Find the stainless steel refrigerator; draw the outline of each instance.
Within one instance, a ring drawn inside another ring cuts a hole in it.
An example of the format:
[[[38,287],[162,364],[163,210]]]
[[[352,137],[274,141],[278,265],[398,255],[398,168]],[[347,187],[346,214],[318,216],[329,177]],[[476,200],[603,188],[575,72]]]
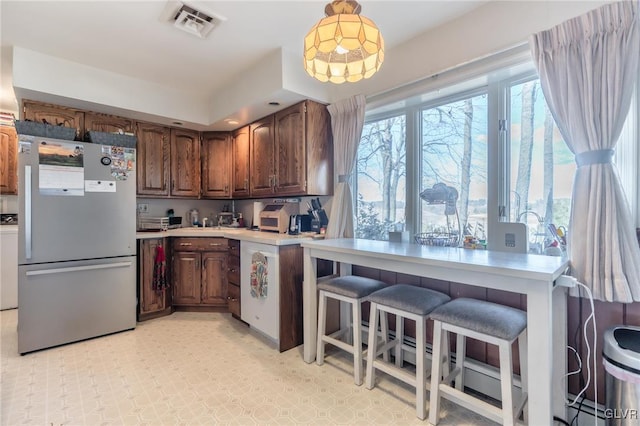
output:
[[[136,323],[136,194],[135,149],[121,147],[20,135],[18,155],[19,179],[18,288],[18,350],[19,354],[135,328]]]

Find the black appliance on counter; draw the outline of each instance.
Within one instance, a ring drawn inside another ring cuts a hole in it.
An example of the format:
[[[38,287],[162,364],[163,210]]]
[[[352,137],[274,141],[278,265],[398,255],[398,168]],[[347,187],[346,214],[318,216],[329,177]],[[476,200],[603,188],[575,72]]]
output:
[[[288,231],[288,235],[297,235],[303,232],[307,232],[311,231],[311,216],[307,214],[293,214],[295,215],[290,215]]]
[[[0,214],[0,225],[18,225],[18,214],[16,213],[4,213]]]

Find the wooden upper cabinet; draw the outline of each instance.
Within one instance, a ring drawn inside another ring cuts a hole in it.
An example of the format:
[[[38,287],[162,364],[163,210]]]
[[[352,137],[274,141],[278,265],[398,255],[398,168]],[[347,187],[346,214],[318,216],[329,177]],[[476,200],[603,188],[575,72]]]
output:
[[[331,126],[331,117],[325,105],[308,100],[302,103],[304,110],[304,120],[303,131],[305,143],[294,141],[285,143],[281,140],[280,145],[287,146],[291,143],[300,143],[305,146],[305,155],[303,156],[304,166],[302,166],[306,171],[306,188],[300,194],[313,195],[332,195],[334,187],[334,163],[333,136]],[[292,188],[296,174],[290,173],[290,184]],[[280,135],[285,136],[287,131]],[[296,135],[295,131],[290,134]]]
[[[85,131],[96,131],[112,133],[130,133],[134,131],[134,124],[133,120],[121,117],[105,114],[86,112],[84,120]]]
[[[68,127],[76,128],[76,140],[81,140],[84,132],[84,112],[82,111],[55,105],[47,104],[35,101],[23,100],[23,119],[41,123],[44,122],[54,125],[62,125]]]
[[[246,126],[237,130],[232,133],[232,161],[233,165],[232,184],[232,198],[244,198],[249,197],[249,175],[250,171],[249,167],[250,163],[250,126]]]
[[[305,104],[301,103],[288,108],[275,114],[275,184],[275,189],[277,193],[285,195],[291,194],[295,195],[305,193],[307,180],[306,167],[306,147]]]
[[[170,195],[181,197],[198,197],[201,191],[200,168],[200,143],[199,132],[185,129],[171,129],[171,186]]]
[[[275,147],[274,124],[274,116],[272,115],[250,124],[250,194],[257,197],[273,195],[275,187]]]
[[[13,194],[13,195],[17,194],[17,135],[14,127],[8,126],[0,126],[0,193],[6,195]]]
[[[170,129],[162,126],[146,123],[139,122],[136,126],[137,146],[137,191],[138,195],[160,196],[169,196],[170,174]]]
[[[228,132],[207,132],[202,135],[201,157],[202,161],[202,196],[209,198],[227,198],[231,196],[231,157],[232,153],[231,148],[231,134]]]

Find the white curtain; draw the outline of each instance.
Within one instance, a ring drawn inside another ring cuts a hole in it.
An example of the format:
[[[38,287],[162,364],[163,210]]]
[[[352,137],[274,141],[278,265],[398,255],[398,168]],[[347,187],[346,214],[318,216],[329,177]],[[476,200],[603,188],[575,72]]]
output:
[[[364,123],[366,101],[364,95],[358,95],[335,103],[328,106],[328,110],[331,116],[334,146],[334,166],[338,179],[331,207],[330,218],[327,228],[325,238],[352,238],[354,234],[352,196],[349,182],[354,168],[359,144]]]
[[[530,45],[546,100],[563,137],[574,155],[578,168],[574,178],[568,242],[568,251],[572,275],[591,289],[595,299],[606,301],[628,303],[640,300],[640,255],[629,207],[620,184],[616,168],[612,161],[615,146],[628,112],[635,82],[637,78],[640,49],[640,27],[637,1],[625,1],[607,5],[532,36]],[[572,290],[572,295],[580,294],[577,288]]]

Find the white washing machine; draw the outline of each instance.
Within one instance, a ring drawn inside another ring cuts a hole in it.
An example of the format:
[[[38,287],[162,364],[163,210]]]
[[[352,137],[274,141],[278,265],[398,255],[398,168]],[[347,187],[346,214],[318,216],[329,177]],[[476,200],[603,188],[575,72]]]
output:
[[[279,342],[279,275],[279,246],[241,241],[241,281],[240,285],[241,301],[241,318],[253,328],[265,335],[277,343]]]

